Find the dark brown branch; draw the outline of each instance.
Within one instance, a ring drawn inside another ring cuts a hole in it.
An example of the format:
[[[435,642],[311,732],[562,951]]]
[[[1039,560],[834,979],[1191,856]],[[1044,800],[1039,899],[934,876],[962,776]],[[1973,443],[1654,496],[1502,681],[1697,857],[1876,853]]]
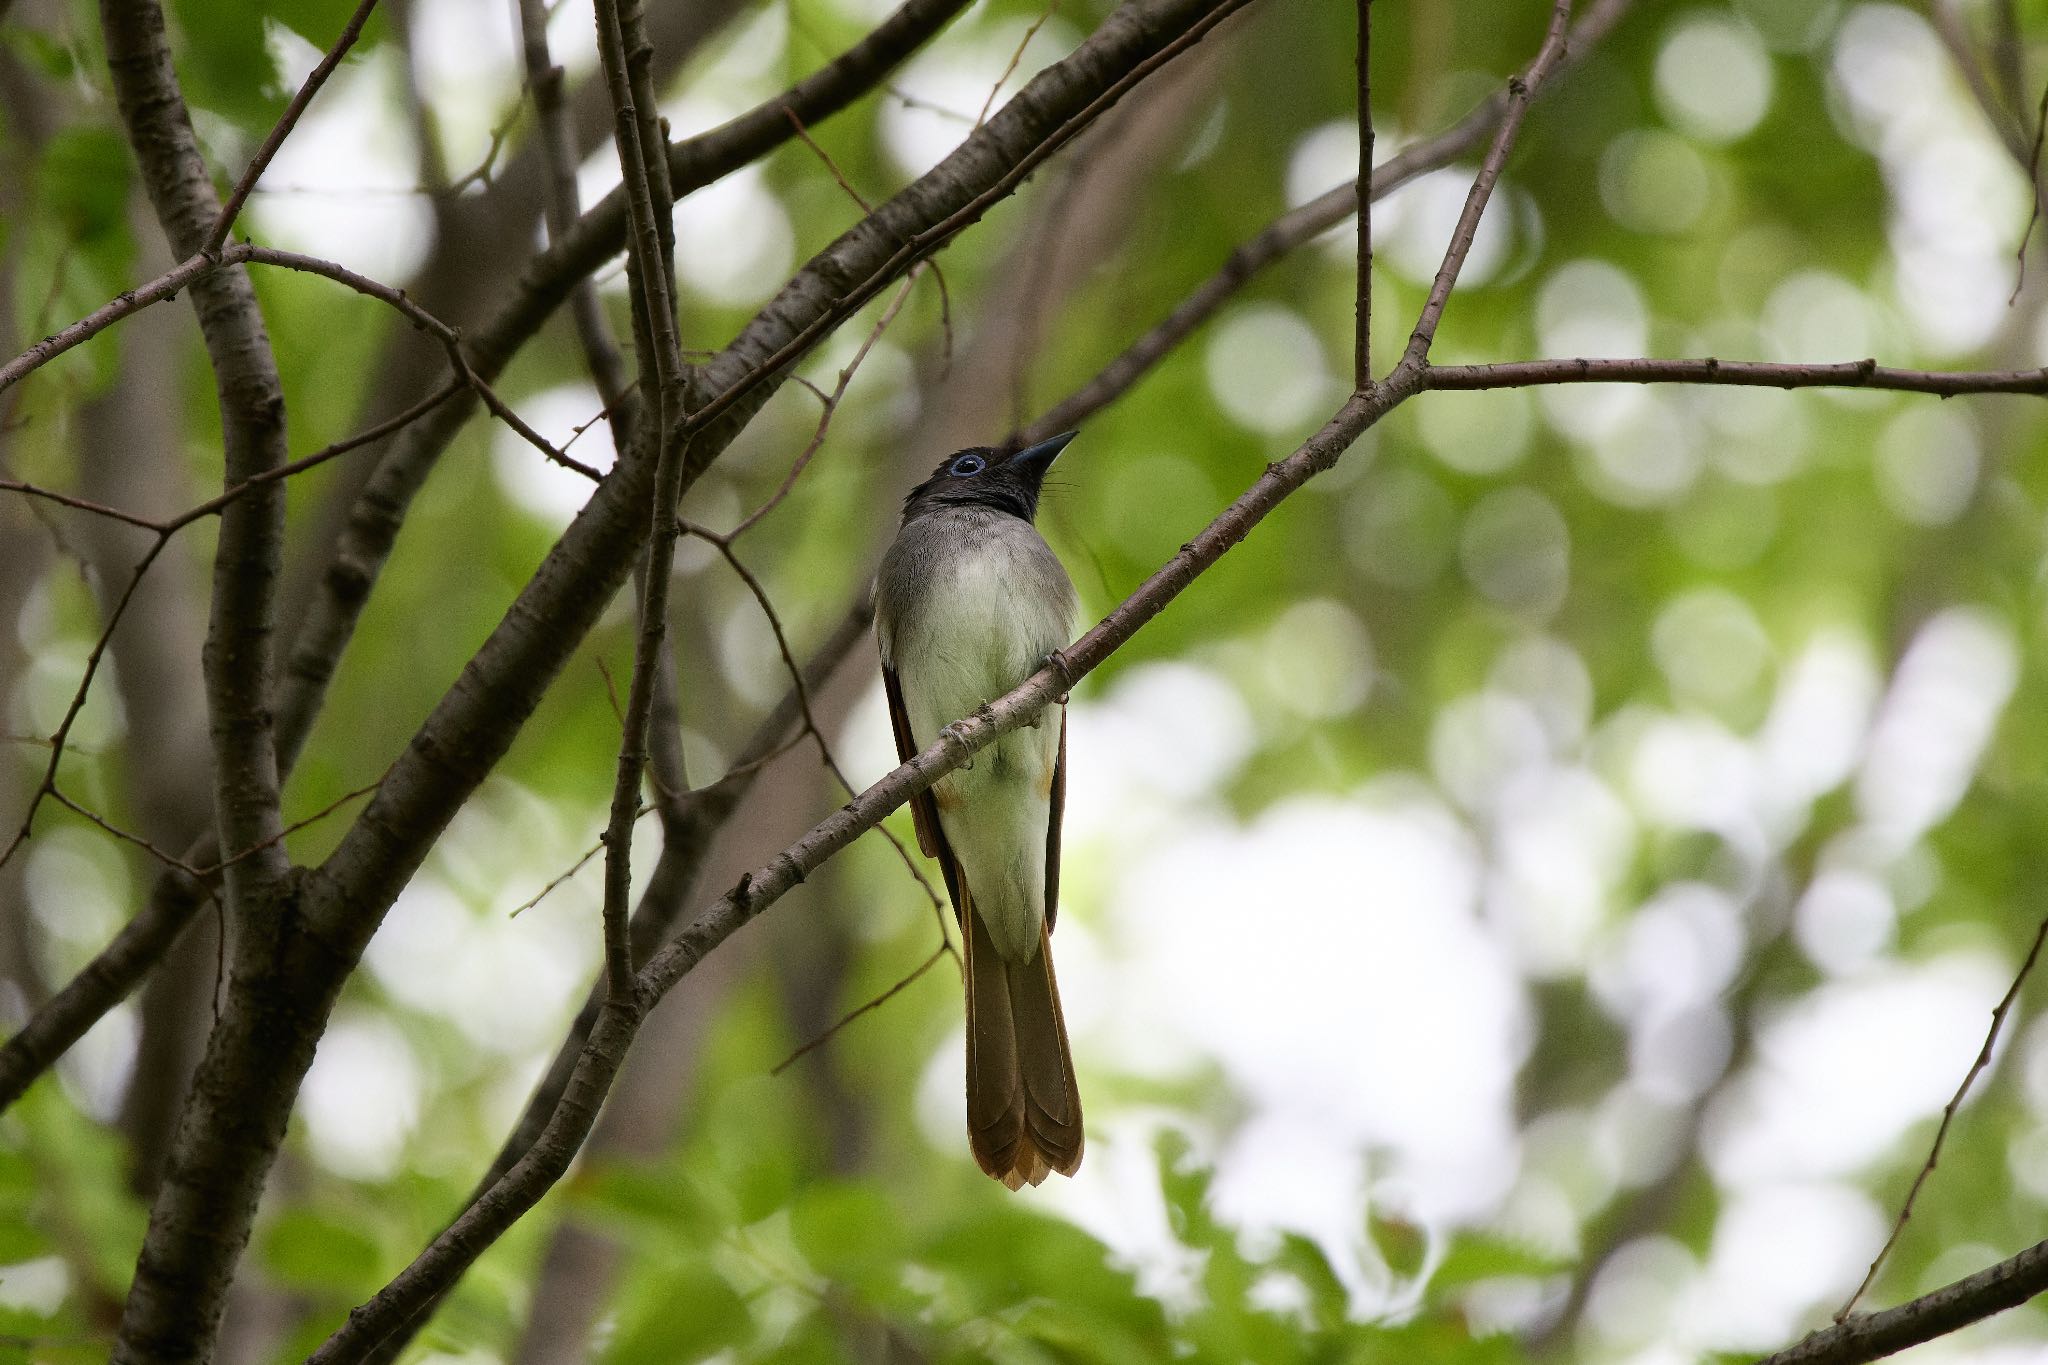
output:
[[[211,1354],[225,1297],[265,1176],[282,1139],[294,1086],[251,1097],[236,1093],[235,1078],[255,1071],[303,1075],[317,1030],[292,1038],[271,1036],[292,1014],[266,1016],[260,1004],[289,979],[271,948],[288,894],[290,860],[273,838],[283,827],[271,694],[271,645],[285,506],[283,485],[271,482],[223,508],[214,564],[212,607],[202,666],[214,760],[214,812],[221,845],[262,850],[230,866],[222,878],[228,915],[236,931],[233,1023],[216,1028],[195,1078],[129,1292],[114,1358],[121,1361],[202,1359]],[[154,0],[101,0],[108,66],[123,124],[157,217],[174,252],[188,257],[201,249],[221,209],[177,83],[162,12]],[[245,270],[231,267],[195,278],[190,289],[216,382],[223,428],[224,484],[232,488],[284,464],[288,456],[283,395],[259,305]]]
[[[1675,383],[1792,389],[1822,387],[1883,389],[1951,397],[1963,394],[2048,394],[2048,369],[1948,372],[1912,370],[1880,365],[1871,359],[1838,363],[1808,364],[1721,360],[1710,358],[1668,360],[1645,358],[1535,360],[1484,365],[1427,366],[1423,387],[1434,390],[1474,390],[1584,383]]]
[[[201,248],[202,252],[209,255],[218,250],[227,237],[251,191],[285,140],[296,127],[307,106],[355,43],[378,0],[361,0],[337,39],[299,88],[237,182],[227,202],[221,209]]]
[[[1933,1174],[1956,1113],[1977,1077],[1988,1067],[2005,1020],[2041,954],[2044,940],[2048,940],[2048,918],[2043,919],[2009,989],[1992,1011],[1990,1024],[1983,1044],[1943,1111],[1928,1153],[1910,1187],[1888,1235],[1860,1283],[1833,1319],[1838,1325],[1847,1320],[1870,1287],[1904,1231],[1923,1186]]]
[[[1081,133],[1142,80],[1204,38],[1216,26],[1251,0],[1217,0],[1156,50],[1145,55],[1086,104],[1051,129],[992,184],[948,215],[916,231],[898,233],[899,248],[869,274],[769,354],[748,360],[744,369],[718,363],[744,354],[749,335],[744,333],[734,347],[705,367],[713,394],[690,418],[693,428],[707,427],[753,396],[757,389],[777,379],[815,343],[847,319],[899,275],[931,255],[1023,183],[1036,167]],[[887,206],[847,236],[853,236],[886,218]],[[1018,98],[1019,104],[1039,85],[1043,75]],[[889,202],[892,206],[902,202],[909,192]]]
[[[1813,1333],[1799,1343],[1762,1359],[1757,1365],[1857,1365],[1882,1358],[1949,1333],[2022,1304],[2048,1288],[2048,1240],[1984,1270],[1892,1309],[1850,1317],[1847,1321]]]
[[[650,55],[638,0],[597,0],[598,45],[615,115],[615,141],[629,207],[629,259],[639,287],[635,310],[648,343],[640,352],[640,388],[647,393],[650,373],[655,377],[653,421],[638,445],[653,452],[657,463],[647,517],[653,525],[642,578],[638,636],[607,830],[602,923],[608,1000],[625,1000],[633,989],[634,960],[628,927],[631,847],[646,756],[647,735],[664,648],[668,593],[676,534],[672,511],[680,496],[688,437],[684,429],[688,381],[680,351],[672,287],[672,228],[664,230],[670,196],[660,147],[649,144],[656,117],[647,69]]]

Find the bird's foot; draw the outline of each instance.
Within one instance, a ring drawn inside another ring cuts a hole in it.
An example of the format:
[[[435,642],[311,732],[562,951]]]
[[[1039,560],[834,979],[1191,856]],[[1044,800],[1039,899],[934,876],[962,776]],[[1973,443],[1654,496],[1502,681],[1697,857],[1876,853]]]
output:
[[[1056,704],[1064,705],[1068,702],[1073,679],[1073,666],[1062,649],[1054,649],[1046,654],[1041,661],[1041,667],[1051,667],[1057,671],[1062,683],[1062,690],[1056,698]]]
[[[939,734],[941,738],[964,747],[967,742],[967,725],[970,718],[964,718],[943,727]],[[970,756],[956,771],[972,771],[975,759]]]

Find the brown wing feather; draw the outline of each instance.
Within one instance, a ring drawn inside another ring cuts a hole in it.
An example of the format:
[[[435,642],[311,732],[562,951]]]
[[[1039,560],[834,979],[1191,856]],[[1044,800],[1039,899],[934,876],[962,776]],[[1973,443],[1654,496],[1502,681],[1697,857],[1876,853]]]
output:
[[[1060,734],[1058,752],[1049,792],[1050,802],[1044,887],[1044,916],[1047,933],[1055,927],[1057,918],[1063,813],[1066,790],[1067,722],[1065,706],[1061,706]]]
[[[932,792],[928,789],[911,798],[909,803],[920,851],[939,862],[958,920],[961,915],[962,895],[958,868],[939,821]],[[909,762],[921,749],[912,735],[900,681],[895,670],[885,664],[882,670],[886,695],[899,762]]]

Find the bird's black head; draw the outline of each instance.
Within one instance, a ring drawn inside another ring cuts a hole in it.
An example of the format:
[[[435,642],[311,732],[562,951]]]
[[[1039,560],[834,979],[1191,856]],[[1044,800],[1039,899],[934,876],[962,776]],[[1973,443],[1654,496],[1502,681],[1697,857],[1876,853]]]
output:
[[[1028,522],[1035,516],[1043,480],[1051,463],[1078,433],[1070,431],[1011,454],[992,447],[974,447],[954,453],[939,464],[930,478],[909,492],[904,504],[904,520],[947,506],[981,507],[1014,515]]]

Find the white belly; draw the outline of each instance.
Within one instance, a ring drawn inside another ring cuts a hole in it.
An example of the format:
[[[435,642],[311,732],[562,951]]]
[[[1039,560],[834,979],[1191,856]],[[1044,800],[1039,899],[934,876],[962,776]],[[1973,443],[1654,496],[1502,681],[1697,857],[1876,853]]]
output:
[[[1073,599],[1064,575],[1035,530],[1013,517],[972,537],[948,537],[942,544],[965,547],[963,552],[921,556],[919,587],[910,610],[880,615],[882,649],[900,682],[912,737],[924,746],[946,726],[1009,691],[1039,667],[1046,655],[1071,640]],[[932,788],[941,826],[1000,955],[1026,962],[1037,952],[1044,899],[1051,789],[1063,716],[1055,705],[1029,725],[999,739]],[[1058,575],[1055,592],[1044,592],[1046,563]]]

